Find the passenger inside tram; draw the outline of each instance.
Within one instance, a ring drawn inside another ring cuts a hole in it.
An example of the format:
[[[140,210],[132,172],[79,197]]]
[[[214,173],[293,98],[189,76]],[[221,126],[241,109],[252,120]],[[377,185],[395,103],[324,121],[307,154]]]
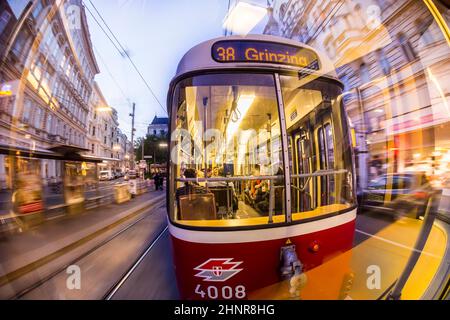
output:
[[[175,195],[177,203],[179,203],[179,200],[180,196],[195,194],[203,194],[207,193],[207,191],[204,187],[199,185],[197,182],[193,181],[186,181],[183,186],[178,188],[176,191]],[[184,170],[184,177],[187,178],[197,178],[197,173],[195,169],[188,168]]]
[[[173,174],[171,182],[177,191],[172,216],[179,223],[198,226],[239,226],[286,222],[286,190],[281,129],[278,103],[273,74],[235,74],[203,75],[185,79],[178,84],[173,102],[175,106],[173,122],[177,125],[172,130],[172,150]],[[341,90],[337,85],[317,79],[309,83],[296,77],[282,76],[281,80],[285,116],[290,173],[290,209],[293,221],[312,218],[335,213],[354,206],[352,193],[351,159],[352,153],[342,106],[339,96]],[[195,219],[181,219],[179,200],[180,194],[196,193],[201,186],[201,193],[210,194],[209,198],[203,197],[202,203],[211,202],[204,207],[212,211],[197,215]],[[191,169],[184,170],[184,178],[196,177],[198,182],[192,190],[188,188],[182,174],[184,166]]]
[[[235,214],[238,209],[238,204],[239,200],[235,190],[234,183],[231,181],[209,181],[207,184],[208,191],[213,193],[215,201],[216,209],[217,213],[221,215],[225,215],[231,218],[236,218]],[[223,167],[216,167],[211,170],[211,177],[216,178],[225,177],[225,172]]]

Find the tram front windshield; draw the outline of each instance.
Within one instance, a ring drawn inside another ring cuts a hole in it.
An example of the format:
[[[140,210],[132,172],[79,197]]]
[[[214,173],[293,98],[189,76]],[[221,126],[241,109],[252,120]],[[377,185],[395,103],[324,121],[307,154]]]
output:
[[[200,75],[181,80],[175,87],[172,103],[172,115],[170,195],[170,213],[172,221],[182,225],[202,227],[234,227],[284,223],[319,218],[350,210],[354,207],[350,136],[348,132],[347,121],[341,102],[341,89],[338,84],[326,79],[302,80],[292,76],[280,76],[282,96],[278,100],[274,74],[233,73]],[[287,134],[282,136],[282,127]],[[279,110],[285,113],[280,117]],[[284,161],[289,162],[286,169]]]

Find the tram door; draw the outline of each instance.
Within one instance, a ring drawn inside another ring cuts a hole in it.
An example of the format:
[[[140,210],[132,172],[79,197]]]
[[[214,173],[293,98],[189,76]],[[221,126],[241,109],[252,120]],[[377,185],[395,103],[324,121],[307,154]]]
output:
[[[302,128],[294,133],[293,136],[294,147],[292,151],[295,159],[293,169],[295,175],[311,174],[312,170],[313,161],[312,154],[312,145],[309,131]],[[309,177],[293,178],[293,184],[292,189],[295,207],[293,208],[296,212],[300,212],[312,210],[315,207],[313,191],[313,180]]]
[[[314,131],[315,135],[317,160],[317,168],[320,170],[334,170],[334,135],[331,117],[329,114],[320,117],[316,127]],[[317,178],[317,190],[319,205],[320,206],[328,205],[334,203],[335,195],[335,179],[334,175],[322,175]]]

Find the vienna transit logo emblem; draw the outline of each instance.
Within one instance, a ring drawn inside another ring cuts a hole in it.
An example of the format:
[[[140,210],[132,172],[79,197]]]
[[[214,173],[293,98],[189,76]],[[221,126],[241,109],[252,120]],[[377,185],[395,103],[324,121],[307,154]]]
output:
[[[204,278],[203,281],[223,282],[229,279],[244,269],[236,269],[243,262],[232,262],[233,258],[212,258],[194,268],[194,270],[200,271],[194,276]]]

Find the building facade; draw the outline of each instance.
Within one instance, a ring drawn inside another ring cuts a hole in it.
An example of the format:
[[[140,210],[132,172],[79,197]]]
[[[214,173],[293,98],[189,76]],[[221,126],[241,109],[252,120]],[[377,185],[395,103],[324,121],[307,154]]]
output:
[[[168,135],[168,118],[166,117],[159,117],[155,116],[151,123],[149,125],[147,131],[147,135],[164,136]]]
[[[52,160],[50,149],[56,145],[63,145],[66,150],[77,150],[93,156],[100,156],[111,160],[110,167],[115,168],[121,157],[118,146],[119,131],[117,111],[111,108],[110,112],[99,112],[96,108],[108,106],[94,78],[100,71],[94,55],[85,11],[81,0],[45,0],[23,1],[0,1],[0,152],[0,189],[13,187],[13,171],[32,168],[34,173],[40,175],[44,184],[62,178],[61,166],[57,160]],[[24,157],[15,157],[22,152],[34,156]]]
[[[345,86],[344,103],[357,135],[357,146],[358,186],[363,189],[370,180],[382,173],[412,171],[424,171],[438,181],[443,176],[450,174],[450,149],[450,50],[440,29],[424,2],[407,0],[397,1],[387,0],[355,1],[351,0],[335,1],[270,0],[270,16],[264,32],[297,40],[321,50],[334,62],[339,77]],[[443,16],[449,19],[448,10],[441,8]]]
[[[88,142],[86,147],[89,151],[90,155],[103,159],[103,163],[99,164],[101,170],[120,170],[125,171],[129,167],[128,163],[130,150],[127,149],[127,136],[123,134],[119,127],[118,116],[117,111],[109,105],[102,93],[100,88],[96,82],[94,82],[92,94],[90,100],[90,110],[88,122]]]
[[[80,1],[61,1],[37,0],[30,3],[19,12],[15,1],[2,2],[2,35],[2,39],[7,39],[7,45],[2,48],[2,65],[0,77],[1,87],[10,89],[8,93],[1,97],[0,120],[0,144],[5,147],[12,146],[26,149],[47,150],[52,144],[59,143],[84,148],[86,144],[87,129],[87,119],[89,111],[89,103],[94,77],[99,71],[93,52],[85,14]],[[48,179],[62,176],[54,160],[41,160],[40,169],[44,184]],[[7,156],[3,155],[0,159],[0,179],[3,185],[10,185],[10,164]],[[76,10],[76,23],[70,23],[67,16]]]

